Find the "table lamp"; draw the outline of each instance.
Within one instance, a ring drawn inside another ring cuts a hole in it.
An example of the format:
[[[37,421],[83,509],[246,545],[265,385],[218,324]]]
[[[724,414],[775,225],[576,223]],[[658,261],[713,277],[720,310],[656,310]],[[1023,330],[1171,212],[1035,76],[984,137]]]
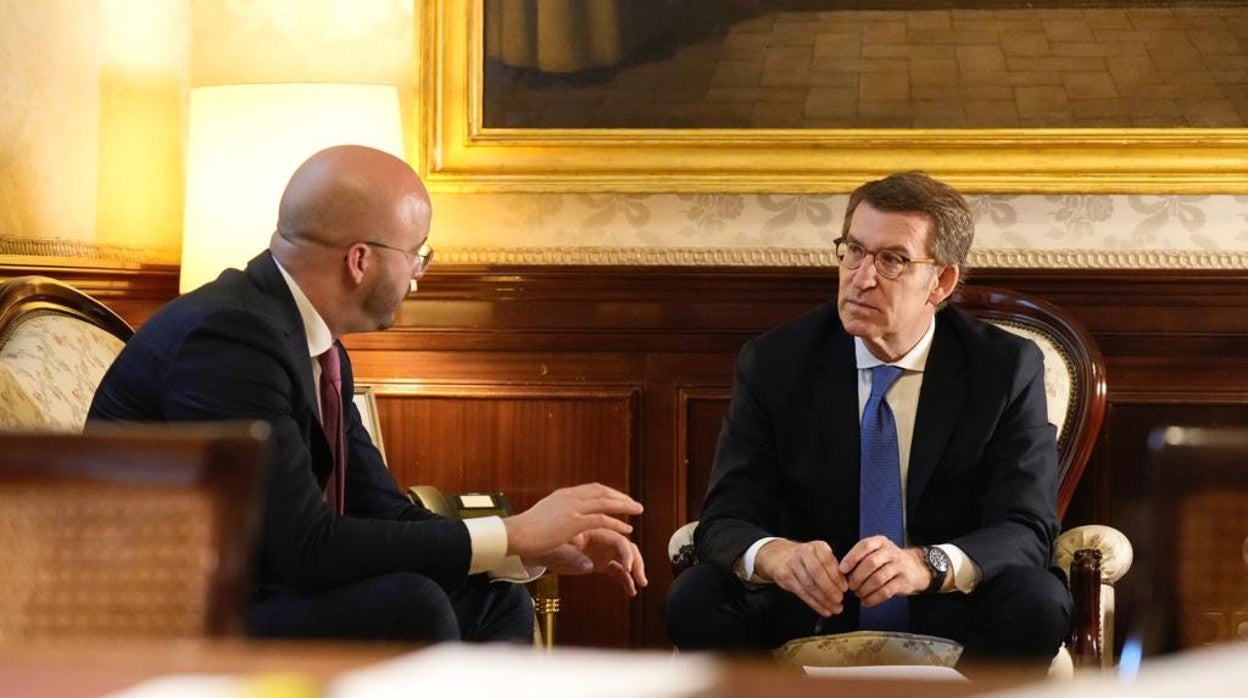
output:
[[[398,89],[389,85],[323,83],[222,85],[193,88],[190,96],[185,205],[179,292],[186,293],[212,280],[227,267],[241,268],[266,246],[275,227],[280,197],[292,172],[313,153],[332,145],[353,144],[370,146],[404,158]]]

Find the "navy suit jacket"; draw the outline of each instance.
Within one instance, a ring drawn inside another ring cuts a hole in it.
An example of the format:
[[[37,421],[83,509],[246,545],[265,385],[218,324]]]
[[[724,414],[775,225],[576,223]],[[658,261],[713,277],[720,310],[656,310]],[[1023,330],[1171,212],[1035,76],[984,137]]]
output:
[[[936,313],[936,328],[920,392],[909,465],[906,502],[907,529],[912,545],[955,544],[981,567],[986,582],[1008,566],[1048,566],[1058,528],[1056,511],[1057,477],[1056,429],[1047,421],[1042,355],[1035,344],[974,318],[951,306]],[[695,534],[695,546],[700,559],[729,569],[751,544],[766,536],[827,541],[839,559],[858,541],[860,426],[854,341],[843,329],[833,301],[748,342],[739,353],[730,408],[719,438],[711,480]]]
[[[423,573],[450,589],[465,580],[472,550],[464,523],[446,520],[412,504],[401,494],[370,439],[352,402],[353,380],[349,356],[337,341],[333,347],[341,353],[348,460],[345,516],[337,516],[325,505],[323,489],[334,462],[320,422],[306,335],[295,301],[269,252],[252,259],[245,271],[227,270],[217,280],[166,305],[143,324],[107,372],[93,399],[88,421],[174,422],[261,419],[272,425],[276,449],[274,464],[267,485],[261,547],[261,586],[313,592],[389,572],[408,571]]]

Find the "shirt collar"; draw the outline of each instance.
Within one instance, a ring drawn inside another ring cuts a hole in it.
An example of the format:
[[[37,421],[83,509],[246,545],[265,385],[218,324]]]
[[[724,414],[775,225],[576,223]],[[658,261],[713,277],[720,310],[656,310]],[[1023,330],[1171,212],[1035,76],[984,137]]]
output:
[[[934,316],[925,333],[913,348],[899,359],[891,364],[910,371],[923,372],[934,336],[936,322]],[[858,369],[869,369],[885,363],[873,355],[860,337],[854,336],[856,363]]]
[[[310,357],[318,357],[329,349],[333,343],[333,337],[327,325],[314,306],[287,271],[274,258],[274,262],[286,283],[293,297],[300,315],[305,332]]]

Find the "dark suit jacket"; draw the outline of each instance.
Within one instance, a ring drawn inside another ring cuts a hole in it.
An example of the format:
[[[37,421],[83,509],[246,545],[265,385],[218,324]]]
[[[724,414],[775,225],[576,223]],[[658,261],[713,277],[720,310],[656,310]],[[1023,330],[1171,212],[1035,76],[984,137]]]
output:
[[[949,307],[937,312],[935,332],[920,393],[908,472],[907,529],[913,545],[953,543],[981,566],[985,582],[1009,566],[1047,566],[1058,529],[1056,511],[1057,476],[1056,429],[1047,422],[1042,356],[1036,345]],[[839,559],[858,540],[859,430],[857,378],[853,338],[845,332],[832,302],[748,342],[739,354],[730,409],[720,435],[710,483],[694,538],[699,559],[728,568],[758,539],[768,536],[827,541]]]
[[[88,420],[167,422],[264,419],[272,425],[276,445],[275,464],[267,485],[261,549],[261,585],[313,592],[393,571],[421,572],[449,588],[463,583],[472,550],[463,522],[445,520],[411,504],[398,490],[350,401],[354,383],[349,358],[340,344],[334,343],[342,358],[344,409],[349,456],[346,483],[346,516],[335,516],[324,502],[323,488],[334,462],[320,422],[305,329],[292,296],[269,252],[252,259],[245,272],[227,270],[215,281],[166,305],[143,324],[105,375],[91,406]]]

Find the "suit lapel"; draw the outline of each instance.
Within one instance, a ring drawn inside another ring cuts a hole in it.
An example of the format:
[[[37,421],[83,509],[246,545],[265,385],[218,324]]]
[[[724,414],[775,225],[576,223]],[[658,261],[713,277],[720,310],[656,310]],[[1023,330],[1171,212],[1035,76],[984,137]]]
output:
[[[313,380],[311,360],[308,356],[307,336],[295,301],[271,254],[266,251],[248,263],[247,273],[260,290],[275,301],[276,316],[285,340],[285,347],[305,398],[305,406],[315,414],[316,387]]]
[[[301,408],[304,413],[304,418],[321,437],[312,447],[314,451],[313,470],[322,483],[332,467],[332,455],[329,451],[328,440],[322,429],[316,402],[317,388],[314,382],[306,332],[293,296],[270,253],[266,251],[251,260],[247,267],[246,273],[255,285],[273,301],[274,319],[279,324],[285,343],[284,348],[299,385],[300,392],[303,397],[302,405],[294,405],[297,410]]]
[[[827,350],[820,353],[822,359],[813,387],[812,404],[816,405],[823,451],[823,462],[818,465],[821,471],[815,477],[831,479],[829,490],[841,505],[829,509],[841,509],[851,503],[856,520],[860,450],[856,363],[853,338],[842,330],[837,321],[835,331],[830,333]]]
[[[956,334],[945,317],[947,310],[936,315],[936,331],[925,368],[918,405],[909,461],[906,508],[908,520],[913,520],[918,503],[947,446],[958,416],[961,412],[966,398],[966,386],[963,374],[966,358]]]

